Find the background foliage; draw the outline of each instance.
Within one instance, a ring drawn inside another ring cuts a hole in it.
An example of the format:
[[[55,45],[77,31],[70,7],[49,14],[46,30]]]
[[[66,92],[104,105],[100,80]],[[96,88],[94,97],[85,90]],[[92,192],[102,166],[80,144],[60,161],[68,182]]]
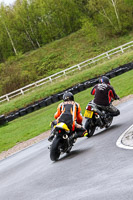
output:
[[[78,63],[84,60],[99,54],[117,46],[132,40],[133,18],[133,5],[132,0],[56,0],[16,0],[13,5],[8,6],[3,3],[0,4],[0,96],[17,89],[30,83],[57,72],[70,66]]]

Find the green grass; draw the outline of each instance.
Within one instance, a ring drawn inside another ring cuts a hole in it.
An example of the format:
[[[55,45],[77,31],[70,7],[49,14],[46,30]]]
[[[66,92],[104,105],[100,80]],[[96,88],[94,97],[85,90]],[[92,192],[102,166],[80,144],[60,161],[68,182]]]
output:
[[[29,52],[12,60],[0,65],[0,68],[3,69],[4,64],[8,68],[9,66],[14,68],[15,67],[20,69],[27,74],[29,73],[31,78],[30,81],[34,82],[34,81],[47,76],[61,70],[73,65],[77,64],[89,58],[96,56],[100,54],[116,47],[127,42],[132,41],[133,33],[117,38],[108,39],[101,41],[96,46],[89,43],[87,38],[81,30],[73,34],[60,40],[55,41],[45,46],[34,51]],[[130,49],[129,51],[123,54],[118,55],[109,60],[102,61],[98,64],[96,66],[92,65],[85,69],[80,71],[76,71],[63,79],[64,80],[58,80],[38,88],[22,96],[17,97],[13,99],[9,102],[2,103],[0,106],[0,114],[5,114],[23,107],[36,101],[61,91],[76,84],[89,79],[96,77],[109,71],[121,65],[126,64],[133,61],[133,51]],[[25,141],[36,136],[49,129],[50,129],[49,124],[53,117],[59,103],[60,102],[56,103],[10,122],[6,125],[0,127],[0,152],[7,150],[12,147],[18,143]],[[111,79],[111,82],[120,97],[126,96],[133,93],[133,70],[123,74],[123,75]],[[89,101],[93,98],[90,94],[91,88],[86,90],[75,95],[75,100],[80,103],[82,110],[83,115],[86,106]],[[5,79],[7,77],[2,75]]]
[[[20,88],[57,72],[79,63],[83,61],[98,55],[109,50],[131,41],[133,37],[133,32],[129,32],[128,34],[123,36],[116,37],[107,38],[109,37],[103,38],[102,35],[97,44],[91,43],[89,39],[82,30],[76,32],[71,34],[70,35],[59,40],[54,41],[44,46],[33,51],[30,51],[22,55],[17,55],[19,56],[9,58],[9,60],[4,63],[0,63],[0,96]],[[48,93],[44,86],[44,91],[38,94],[33,97],[27,97],[27,102],[23,98],[19,100],[26,103],[31,103],[38,98],[45,97]],[[117,66],[122,63],[118,62]]]
[[[6,125],[0,127],[0,152],[5,151],[17,144],[17,143],[25,141],[38,135],[45,131],[49,130],[50,128],[49,123],[55,118],[53,118],[55,111],[56,113],[57,105],[61,102],[59,102],[46,107],[41,109],[25,116],[19,118],[11,122],[10,122]],[[112,79],[111,78],[111,83],[113,87],[114,87],[116,92],[121,98],[130,94],[133,94],[133,70],[130,71],[125,73]],[[93,96],[90,95],[90,92],[91,88],[88,89],[75,95],[75,101],[76,101],[81,104],[82,113],[83,115],[86,106],[89,101],[93,99]]]
[[[17,97],[9,102],[2,103],[0,106],[0,114],[6,114],[10,112],[26,106],[32,102],[34,102],[38,100],[57,93],[63,91],[63,90],[76,84],[92,78],[97,77],[119,66],[133,61],[133,51],[131,50],[121,55],[118,55],[114,57],[110,60],[106,60],[101,63],[94,66],[95,65],[91,65],[91,67],[89,68],[84,69],[80,71],[76,71],[70,75],[70,73],[67,77],[63,77],[62,80],[57,80],[52,83],[49,83],[33,90],[30,92],[24,95]]]
[[[91,58],[107,51],[114,48],[126,43],[130,41],[132,41],[133,36],[133,32],[128,33],[128,35],[126,35],[119,37],[105,38],[100,40],[98,44],[92,44],[88,38],[84,33],[82,30],[80,30],[74,33],[73,33],[68,36],[50,43],[36,50],[27,53],[21,56],[17,60],[15,57],[15,62],[11,61],[6,63],[7,64],[11,64],[23,69],[24,70],[28,70],[29,72],[34,71],[37,75],[37,79],[40,78],[45,77],[58,71],[81,62],[89,58]]]

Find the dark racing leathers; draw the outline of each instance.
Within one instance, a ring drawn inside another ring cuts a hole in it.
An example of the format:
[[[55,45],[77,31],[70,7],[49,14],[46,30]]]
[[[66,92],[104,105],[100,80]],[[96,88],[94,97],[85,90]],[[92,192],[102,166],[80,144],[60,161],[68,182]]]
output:
[[[120,114],[120,111],[115,107],[111,104],[111,100],[114,99],[114,100],[119,99],[119,98],[115,92],[115,91],[111,85],[103,83],[98,83],[100,84],[95,85],[91,92],[92,95],[95,95],[94,99],[94,103],[102,109],[109,112],[112,116],[116,116]]]

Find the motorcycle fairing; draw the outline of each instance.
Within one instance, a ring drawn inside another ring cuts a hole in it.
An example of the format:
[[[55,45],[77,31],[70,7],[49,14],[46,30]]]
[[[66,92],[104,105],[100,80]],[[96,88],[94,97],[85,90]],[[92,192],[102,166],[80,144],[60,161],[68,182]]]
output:
[[[63,129],[67,132],[70,132],[70,130],[66,124],[62,122],[59,123],[53,127],[55,128],[59,128]]]

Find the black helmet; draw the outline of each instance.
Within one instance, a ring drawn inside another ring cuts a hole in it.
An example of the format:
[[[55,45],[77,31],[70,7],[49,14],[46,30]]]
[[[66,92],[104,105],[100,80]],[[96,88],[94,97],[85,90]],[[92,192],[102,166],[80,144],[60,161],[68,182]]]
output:
[[[103,83],[110,84],[109,78],[105,76],[103,76],[99,78],[99,83]]]
[[[63,100],[66,101],[70,101],[68,100],[74,101],[74,97],[72,93],[70,92],[65,92],[63,96]]]

